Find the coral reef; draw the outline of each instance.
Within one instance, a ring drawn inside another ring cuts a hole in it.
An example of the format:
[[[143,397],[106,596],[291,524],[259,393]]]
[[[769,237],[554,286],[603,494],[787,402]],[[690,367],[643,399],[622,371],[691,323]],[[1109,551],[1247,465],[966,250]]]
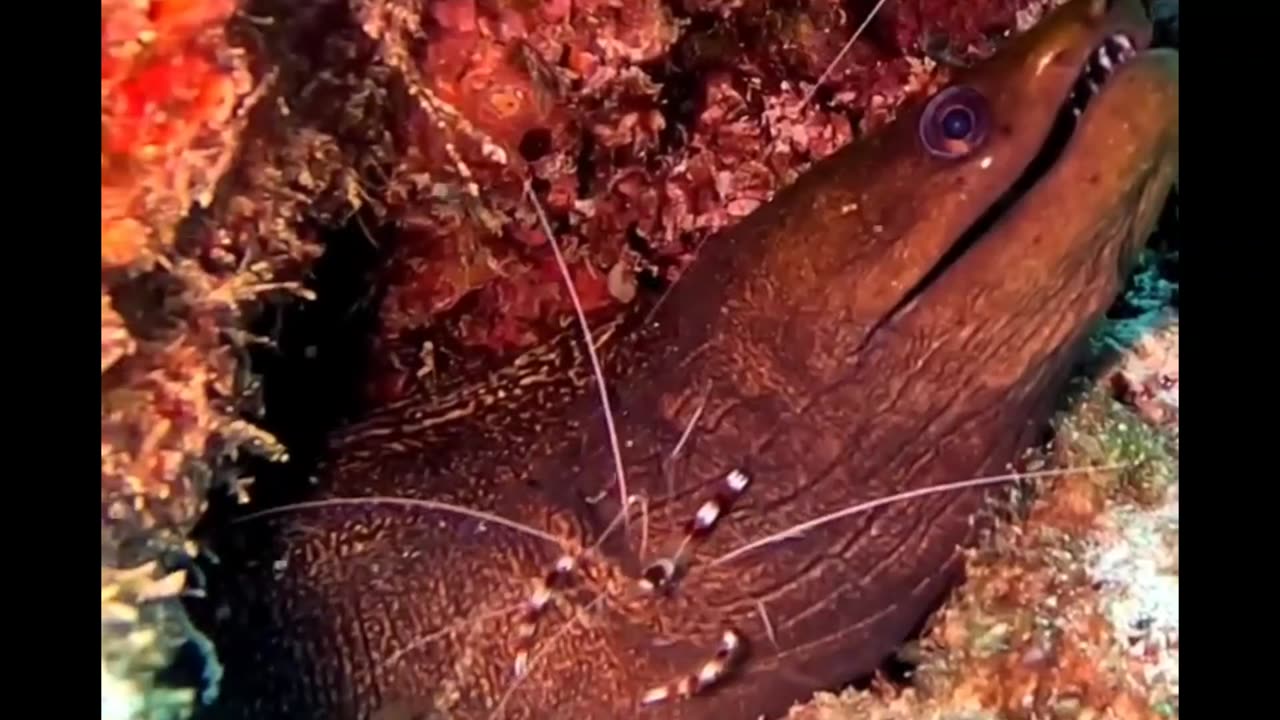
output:
[[[172,244],[175,226],[192,202],[208,203],[211,190],[235,151],[242,105],[253,85],[244,54],[228,45],[223,28],[236,6],[229,0],[201,2],[131,2],[104,0],[102,20],[102,261],[104,270],[150,265]]]
[[[191,321],[184,281],[190,270],[171,261],[179,223],[192,205],[208,205],[215,185],[231,163],[255,88],[245,54],[228,45],[224,26],[236,7],[233,2],[102,2],[102,570],[103,717],[179,717],[192,700],[189,693],[151,692],[151,676],[167,663],[184,634],[174,625],[165,600],[181,590],[154,560],[173,548],[180,548],[200,509],[206,488],[189,464],[205,456],[208,439],[218,421],[209,392],[215,377],[229,374],[223,342],[211,324]]]
[[[227,45],[223,26],[234,9],[234,3],[138,3],[104,2],[102,32],[102,355],[103,391],[102,474],[103,508],[113,532],[123,535],[149,531],[159,526],[176,526],[171,540],[181,541],[185,528],[179,519],[193,516],[193,493],[182,484],[180,467],[188,456],[201,455],[210,424],[207,354],[220,340],[192,327],[188,332],[174,318],[183,299],[179,272],[167,262],[179,222],[193,203],[208,203],[212,188],[235,152],[243,104],[252,86],[244,56]]]
[[[332,26],[333,3],[272,7],[285,22],[240,10],[234,2],[104,2],[102,21],[102,349],[101,462],[104,694],[104,702],[130,717],[183,716],[177,709],[156,710],[181,703],[179,698],[154,687],[154,675],[183,643],[196,640],[171,594],[129,592],[124,588],[166,582],[197,550],[186,541],[214,488],[238,489],[245,454],[280,460],[287,455],[271,434],[254,424],[258,387],[244,360],[249,345],[272,342],[249,334],[248,321],[263,305],[308,297],[300,281],[322,249],[314,230],[364,208],[379,209],[359,191],[365,174],[388,155],[392,140],[387,84],[369,65],[369,41],[349,22],[348,33],[313,34],[317,26]]]
[[[188,716],[195,701],[196,691],[190,687],[155,687],[153,679],[170,665],[173,650],[194,635],[176,598],[186,583],[186,572],[181,569],[165,575],[155,561],[125,570],[104,567],[102,573],[102,620],[104,637],[102,656],[102,716],[104,720],[127,720],[140,717],[179,720]],[[216,687],[218,668],[216,662],[209,662],[205,669],[208,687]]]

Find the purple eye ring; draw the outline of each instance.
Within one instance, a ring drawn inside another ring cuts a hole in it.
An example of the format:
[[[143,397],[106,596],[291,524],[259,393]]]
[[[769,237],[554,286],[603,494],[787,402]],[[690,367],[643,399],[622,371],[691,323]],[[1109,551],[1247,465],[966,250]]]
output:
[[[926,151],[935,156],[946,159],[961,158],[974,152],[986,142],[991,124],[990,106],[985,97],[977,90],[968,86],[952,86],[939,91],[926,105],[920,117],[918,129],[920,139]]]

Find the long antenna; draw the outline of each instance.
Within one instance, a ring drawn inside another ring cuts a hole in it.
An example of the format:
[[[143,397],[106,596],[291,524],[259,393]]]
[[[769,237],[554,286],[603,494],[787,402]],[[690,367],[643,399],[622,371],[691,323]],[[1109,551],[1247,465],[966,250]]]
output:
[[[560,248],[554,232],[536,195],[529,180],[524,183],[525,193],[537,215],[542,229],[548,240],[567,288],[584,338],[598,388],[614,460],[621,508],[625,510],[628,506],[628,495],[625,471],[620,448],[620,444],[603,372],[595,347],[594,340],[569,270]],[[623,512],[623,524],[629,528],[629,513]]]
[[[888,0],[879,0],[843,47],[819,77],[815,84],[805,95],[801,107],[807,106],[830,74],[869,26],[871,22]]]

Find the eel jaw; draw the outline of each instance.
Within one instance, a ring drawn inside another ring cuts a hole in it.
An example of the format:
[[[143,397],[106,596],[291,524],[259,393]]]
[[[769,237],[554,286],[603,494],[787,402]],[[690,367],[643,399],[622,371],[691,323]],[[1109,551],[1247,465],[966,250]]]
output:
[[[1108,81],[1121,67],[1139,55],[1139,48],[1132,36],[1123,32],[1117,32],[1106,37],[1089,56],[1061,107],[1039,151],[1016,181],[966,235],[975,240],[983,235],[1019,200],[1044,178],[1065,154],[1092,101],[1106,88]]]
[[[885,317],[894,318],[914,307],[922,294],[927,289],[995,227],[1035,186],[1049,174],[1066,152],[1091,102],[1106,88],[1107,82],[1120,68],[1139,55],[1139,45],[1129,33],[1117,32],[1105,37],[1089,56],[1057,113],[1039,149],[1021,174],[951,246],[925,275],[899,301]]]

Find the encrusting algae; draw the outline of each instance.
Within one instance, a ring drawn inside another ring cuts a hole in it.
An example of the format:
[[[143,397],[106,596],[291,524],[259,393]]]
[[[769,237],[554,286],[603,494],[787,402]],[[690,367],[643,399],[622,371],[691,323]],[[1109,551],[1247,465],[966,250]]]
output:
[[[309,297],[300,281],[323,249],[315,230],[368,204],[355,190],[358,174],[386,149],[387,121],[376,116],[388,91],[375,84],[361,60],[358,35],[330,35],[313,48],[301,42],[317,21],[299,13],[296,23],[262,25],[235,2],[204,1],[104,2],[102,6],[102,457],[101,466],[104,690],[116,689],[103,703],[126,717],[183,717],[190,708],[189,695],[156,688],[155,670],[169,664],[177,647],[193,638],[176,600],[145,600],[118,587],[167,582],[171,572],[191,564],[188,537],[204,511],[210,493],[239,489],[243,462],[249,455],[282,461],[288,453],[259,425],[261,387],[244,360],[251,348],[272,342],[248,333],[248,321],[264,307]],[[324,61],[328,68],[322,78],[309,77],[306,70]]]

